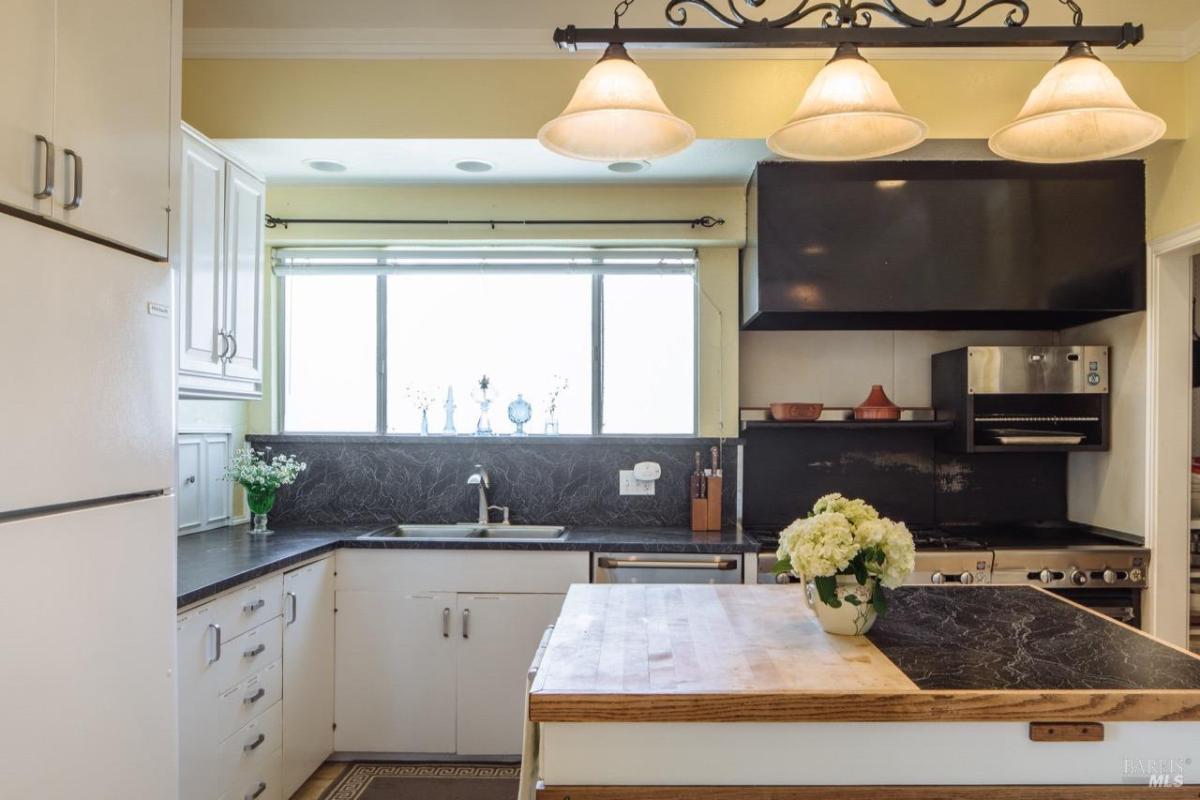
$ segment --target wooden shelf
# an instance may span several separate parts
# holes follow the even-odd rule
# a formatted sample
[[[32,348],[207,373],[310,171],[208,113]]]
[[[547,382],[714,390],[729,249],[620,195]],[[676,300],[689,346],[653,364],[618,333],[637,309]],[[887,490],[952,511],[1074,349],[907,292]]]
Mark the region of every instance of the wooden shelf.
[[[917,431],[921,430],[936,431],[950,430],[954,423],[949,420],[930,421],[922,420],[877,421],[865,420],[861,421],[853,420],[811,421],[789,422],[755,420],[743,422],[743,429],[790,429],[813,430],[895,430]]]

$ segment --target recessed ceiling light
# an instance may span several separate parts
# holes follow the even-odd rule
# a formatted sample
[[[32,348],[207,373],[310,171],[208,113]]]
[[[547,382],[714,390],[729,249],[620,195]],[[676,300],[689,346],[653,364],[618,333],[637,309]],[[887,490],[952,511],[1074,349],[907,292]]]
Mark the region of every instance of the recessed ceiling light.
[[[649,161],[641,160],[637,161],[618,161],[610,163],[607,168],[614,173],[623,174],[633,174],[647,169],[651,166]]]
[[[495,167],[494,163],[479,159],[463,159],[454,163],[455,168],[464,172],[477,174],[491,172]]]
[[[314,170],[329,173],[340,173],[347,171],[347,166],[343,163],[332,159],[314,158],[302,160],[304,164]]]

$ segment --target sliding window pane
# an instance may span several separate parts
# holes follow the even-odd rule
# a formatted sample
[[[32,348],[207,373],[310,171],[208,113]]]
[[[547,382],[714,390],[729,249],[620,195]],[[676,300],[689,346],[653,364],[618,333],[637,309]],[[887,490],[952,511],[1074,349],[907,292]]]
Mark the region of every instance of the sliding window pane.
[[[507,417],[507,408],[519,392],[532,407],[532,420],[524,426],[527,434],[545,433],[548,399],[557,382],[564,378],[567,384],[557,402],[560,434],[586,434],[591,432],[591,275],[451,272],[442,274],[426,271],[392,275],[387,278],[387,416],[389,433],[419,433],[420,427],[419,396],[433,398],[429,418],[430,433],[442,433],[445,420],[444,405],[448,388],[453,388],[457,409],[454,420],[458,434],[474,433],[480,409],[470,396],[482,375],[487,375],[496,394],[490,412],[491,427],[496,434],[511,434],[516,427]]]
[[[376,428],[376,378],[377,348],[376,277],[349,274],[345,276],[291,276],[285,279],[284,405],[284,430],[292,432],[374,432]]]
[[[693,434],[695,430],[695,292],[693,277],[689,274],[665,274],[661,275],[605,275],[603,279],[603,432],[607,434]]]

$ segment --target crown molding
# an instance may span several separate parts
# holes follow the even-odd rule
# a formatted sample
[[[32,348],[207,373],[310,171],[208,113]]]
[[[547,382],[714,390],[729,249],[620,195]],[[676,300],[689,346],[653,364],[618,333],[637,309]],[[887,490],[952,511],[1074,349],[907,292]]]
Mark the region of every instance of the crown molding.
[[[184,31],[184,58],[193,59],[542,59],[571,57],[556,49],[549,29],[485,29],[341,28],[333,29],[283,28],[189,28]],[[1041,61],[1056,60],[1062,52],[1049,48],[950,48],[894,49],[879,48],[870,50],[873,60],[1000,60]],[[1185,61],[1200,52],[1200,22],[1185,31],[1150,31],[1142,45],[1124,50],[1107,50],[1101,55],[1107,61]],[[824,50],[730,49],[637,50],[638,60],[826,60],[829,54]],[[578,58],[593,58],[587,54],[578,54]]]

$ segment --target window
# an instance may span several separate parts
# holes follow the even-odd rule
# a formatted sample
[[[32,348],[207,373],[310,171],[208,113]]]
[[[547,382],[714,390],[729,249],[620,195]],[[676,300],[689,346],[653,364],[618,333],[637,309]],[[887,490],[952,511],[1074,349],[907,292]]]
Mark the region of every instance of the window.
[[[493,397],[488,416],[495,434],[513,434],[515,426],[508,417],[507,406],[520,394],[533,408],[525,433],[546,433],[550,399],[555,393],[559,434],[693,434],[695,430],[696,352],[696,292],[692,251],[428,251],[364,250],[334,251],[282,249],[274,253],[282,291],[280,351],[283,429],[288,432],[345,432],[415,434],[422,431],[421,405],[430,407],[425,421],[431,434],[443,433],[447,390],[453,390],[455,432],[474,434],[480,413],[476,396],[480,378],[487,374]]]

